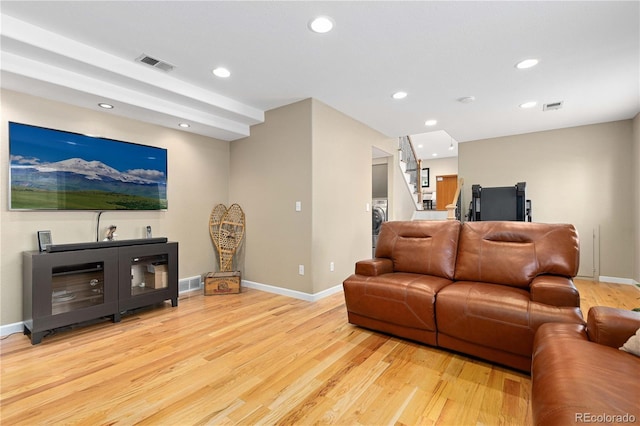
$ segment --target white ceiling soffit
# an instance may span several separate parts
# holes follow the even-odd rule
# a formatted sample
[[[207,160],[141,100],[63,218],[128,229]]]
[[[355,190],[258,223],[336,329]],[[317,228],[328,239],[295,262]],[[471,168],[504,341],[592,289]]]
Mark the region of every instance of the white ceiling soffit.
[[[155,69],[151,69],[132,60],[126,60],[11,17],[4,15],[2,21],[1,47],[2,87],[59,100],[61,95],[67,103],[85,107],[92,103],[106,102],[117,106],[110,113],[162,125],[171,122],[176,129],[180,122],[189,122],[191,132],[224,140],[232,140],[248,136],[250,132],[250,126],[264,121],[264,111],[182,81]]]

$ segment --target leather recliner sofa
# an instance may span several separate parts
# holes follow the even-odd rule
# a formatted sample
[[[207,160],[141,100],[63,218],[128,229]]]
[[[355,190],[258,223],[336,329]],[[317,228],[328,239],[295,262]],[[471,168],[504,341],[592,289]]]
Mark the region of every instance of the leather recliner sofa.
[[[535,336],[531,375],[532,381],[531,408],[534,425],[555,426],[590,423],[601,424],[637,424],[640,420],[640,357],[619,349],[640,329],[640,313],[597,305],[589,310],[586,325],[561,323],[542,324]]]
[[[356,262],[355,273],[346,279],[343,284],[349,323],[427,344],[449,349],[529,372],[535,332],[542,323],[559,322],[583,325],[584,321],[579,308],[579,294],[572,281],[578,270],[579,256],[578,235],[573,225],[512,222],[404,221],[383,223],[374,258]]]

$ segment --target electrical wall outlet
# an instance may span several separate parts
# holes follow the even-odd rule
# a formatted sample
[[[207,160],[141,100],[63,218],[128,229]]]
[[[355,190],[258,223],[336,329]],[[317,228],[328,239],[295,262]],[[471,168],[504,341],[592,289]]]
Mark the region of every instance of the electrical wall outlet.
[[[299,275],[304,275],[304,265],[299,265],[299,267],[298,271]]]
[[[330,272],[334,272],[335,270],[335,266],[334,262],[330,262]]]

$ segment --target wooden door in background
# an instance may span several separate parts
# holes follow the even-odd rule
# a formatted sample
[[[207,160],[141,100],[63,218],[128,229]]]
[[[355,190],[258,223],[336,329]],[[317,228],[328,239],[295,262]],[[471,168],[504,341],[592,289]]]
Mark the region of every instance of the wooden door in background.
[[[457,175],[445,175],[441,176],[436,176],[436,210],[446,210],[446,206],[452,202],[457,188]]]

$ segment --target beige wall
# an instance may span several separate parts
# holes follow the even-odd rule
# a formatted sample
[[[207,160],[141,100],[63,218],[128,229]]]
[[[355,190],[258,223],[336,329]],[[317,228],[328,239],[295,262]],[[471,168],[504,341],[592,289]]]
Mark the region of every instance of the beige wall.
[[[389,205],[389,220],[395,220],[399,221],[412,219],[417,209],[416,202],[413,195],[406,182],[401,169],[396,160],[391,168],[398,173],[399,178],[394,180],[391,188],[393,188],[395,195],[392,199],[393,203]]]
[[[640,114],[637,114],[633,121],[632,162],[633,170],[632,191],[634,203],[633,214],[632,216],[634,221],[634,238],[633,277],[636,283],[640,283]]]
[[[465,214],[471,197],[471,184],[479,184],[484,187],[509,186],[521,181],[527,182],[527,198],[532,200],[533,220],[537,222],[563,222],[575,224],[580,234],[581,242],[581,262],[580,275],[592,276],[595,267],[596,275],[630,280],[633,274],[634,230],[633,205],[637,194],[632,185],[632,120],[621,121],[469,142],[459,144],[459,174],[465,181],[462,206]],[[592,244],[592,236],[595,232],[596,240]]]
[[[372,167],[372,198],[379,198],[388,199],[388,164],[386,160],[377,164],[378,159],[374,159]]]
[[[211,210],[216,203],[228,203],[229,143],[180,131],[130,120],[109,113],[76,107],[10,91],[2,91],[1,107],[2,117],[1,129],[2,133],[0,187],[0,324],[5,325],[22,321],[21,268],[21,251],[37,249],[36,231],[51,230],[54,243],[69,243],[95,241],[97,213],[92,211],[60,212],[8,211],[8,120],[80,133],[95,134],[109,138],[168,148],[168,210],[164,212],[105,212],[100,219],[102,228],[112,223],[118,226],[117,232],[120,239],[143,238],[145,225],[152,225],[154,236],[165,236],[179,243],[179,277],[188,277],[202,274],[213,269],[213,249],[208,232],[208,221]]]
[[[312,218],[311,193],[312,153],[311,99],[268,111],[265,115],[265,122],[251,127],[251,136],[232,142],[230,161],[230,202],[241,204],[246,216],[246,242],[244,279],[262,284],[286,288],[311,294],[311,222]],[[306,269],[304,277],[298,274],[298,265],[304,265]],[[299,213],[295,211],[295,202],[300,200],[302,209]]]
[[[372,167],[372,146],[375,145],[393,153],[393,141],[318,101],[309,99],[266,112],[264,123],[252,127],[250,137],[235,141],[231,145],[230,191],[231,201],[240,203],[246,211],[247,231],[244,280],[313,295],[337,285],[353,271],[355,260],[371,257],[371,212],[366,210],[366,204],[371,202]],[[295,201],[302,201],[302,212],[295,212]],[[298,275],[298,268],[301,264],[305,266],[305,276]],[[335,270],[330,272],[330,262],[334,262]]]
[[[367,204],[371,205],[372,191],[372,145],[393,153],[394,141],[359,122],[316,100],[312,100],[313,124],[312,192],[313,196],[312,215],[312,239],[311,243],[313,278],[312,292],[316,293],[342,283],[347,276],[353,273],[355,261],[371,257],[371,226],[372,216],[371,209],[367,210]],[[335,270],[330,272],[330,262],[334,262]],[[392,192],[388,197],[393,198]],[[387,185],[390,192],[391,185]]]

